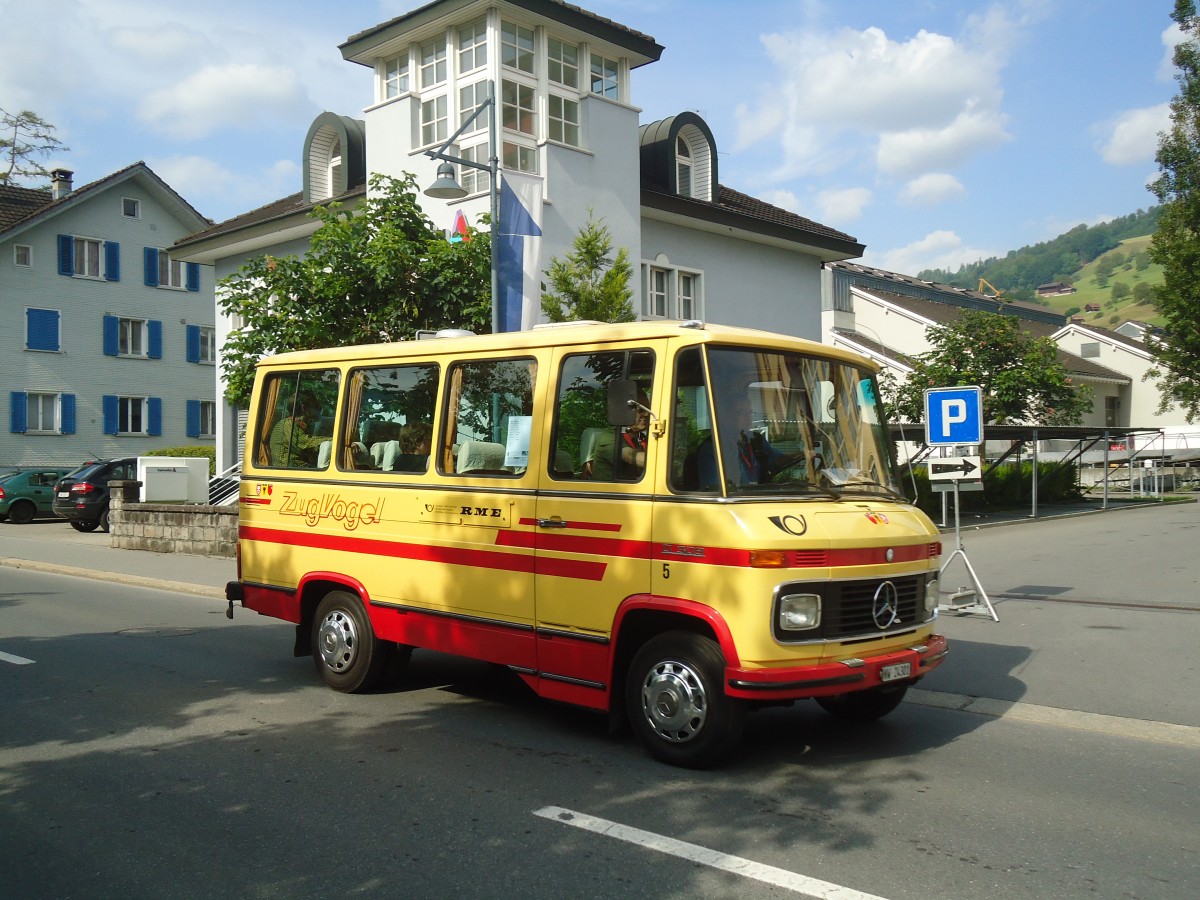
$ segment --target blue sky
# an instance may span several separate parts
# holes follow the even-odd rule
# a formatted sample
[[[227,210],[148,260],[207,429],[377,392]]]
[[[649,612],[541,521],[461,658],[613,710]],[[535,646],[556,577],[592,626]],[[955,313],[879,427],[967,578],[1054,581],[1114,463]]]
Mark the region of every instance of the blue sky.
[[[645,123],[688,109],[703,115],[717,139],[721,183],[847,232],[867,246],[865,262],[911,275],[929,266],[951,267],[1051,238],[1075,225],[1102,221],[1150,206],[1156,134],[1168,125],[1166,105],[1177,90],[1170,62],[1172,0],[742,0],[574,0],[579,5],[653,37],[666,48],[660,61],[633,71],[632,93]],[[351,35],[422,5],[421,0],[205,0],[0,0],[0,108],[31,109],[55,125],[70,151],[50,161],[73,169],[80,185],[142,159],[203,214],[220,221],[300,189],[300,148],[311,120],[323,109],[356,116],[371,101],[372,73],[342,60],[337,46]]]

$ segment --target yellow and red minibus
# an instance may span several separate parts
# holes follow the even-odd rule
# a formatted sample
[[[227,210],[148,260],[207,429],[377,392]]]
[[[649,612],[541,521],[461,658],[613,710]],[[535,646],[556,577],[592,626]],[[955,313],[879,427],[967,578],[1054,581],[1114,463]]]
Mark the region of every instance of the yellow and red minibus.
[[[433,649],[508,666],[540,696],[608,713],[614,725],[627,721],[648,751],[663,762],[691,767],[712,765],[738,744],[747,710],[810,698],[836,716],[869,721],[893,711],[911,685],[944,661],[947,641],[935,632],[941,545],[937,528],[900,493],[873,364],[858,355],[798,338],[690,321],[656,321],[613,325],[575,323],[493,335],[469,335],[279,354],[258,364],[241,474],[238,579],[227,586],[230,617],[237,605],[296,624],[295,655],[311,655],[322,678],[339,692],[365,691],[400,676],[414,648]]]

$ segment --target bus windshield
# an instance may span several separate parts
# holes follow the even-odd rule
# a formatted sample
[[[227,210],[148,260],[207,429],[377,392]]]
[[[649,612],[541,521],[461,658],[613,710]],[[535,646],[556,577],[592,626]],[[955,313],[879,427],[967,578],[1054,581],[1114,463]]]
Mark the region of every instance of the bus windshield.
[[[837,497],[849,494],[902,497],[895,473],[873,372],[841,361],[776,350],[710,346],[707,352],[707,372],[715,419],[707,454],[699,446],[696,469],[702,489],[722,486],[727,495],[798,493]]]

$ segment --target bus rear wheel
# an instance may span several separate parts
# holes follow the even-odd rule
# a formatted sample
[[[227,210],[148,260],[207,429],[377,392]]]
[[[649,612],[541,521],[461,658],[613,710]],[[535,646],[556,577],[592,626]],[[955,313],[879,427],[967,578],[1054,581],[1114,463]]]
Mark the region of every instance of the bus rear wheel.
[[[717,762],[735,747],[741,738],[745,714],[744,704],[726,695],[723,689],[724,657],[717,643],[708,637],[688,632],[668,632],[650,639],[636,654],[629,669],[626,685],[626,705],[633,730],[649,753],[661,762],[688,768],[704,768]]]
[[[883,717],[895,710],[903,700],[907,692],[907,684],[898,687],[878,688],[833,696],[815,698],[818,704],[827,712],[840,719],[856,722],[871,722]]]
[[[340,692],[350,693],[367,691],[379,684],[389,668],[392,645],[375,636],[361,599],[351,592],[336,590],[326,595],[317,608],[312,627],[312,649],[315,666],[327,685]]]

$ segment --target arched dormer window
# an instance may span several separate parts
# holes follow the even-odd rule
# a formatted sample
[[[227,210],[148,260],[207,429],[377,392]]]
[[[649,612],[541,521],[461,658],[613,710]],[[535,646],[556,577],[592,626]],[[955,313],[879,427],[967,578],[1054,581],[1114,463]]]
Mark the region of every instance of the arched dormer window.
[[[679,129],[676,139],[676,190],[679,195],[705,201],[711,200],[713,195],[712,178],[712,146],[707,135],[693,123],[686,123]]]
[[[314,203],[338,197],[350,190],[365,183],[365,146],[363,122],[326,112],[319,115],[310,128],[305,141],[303,162],[304,196],[307,202]]]
[[[676,182],[678,195],[692,197],[692,156],[689,146],[682,135],[676,138]]]
[[[718,164],[715,141],[709,128],[700,116],[691,112],[683,112],[672,117],[642,126],[640,133],[640,150],[641,180],[643,187],[703,202],[714,202],[718,193]]]

